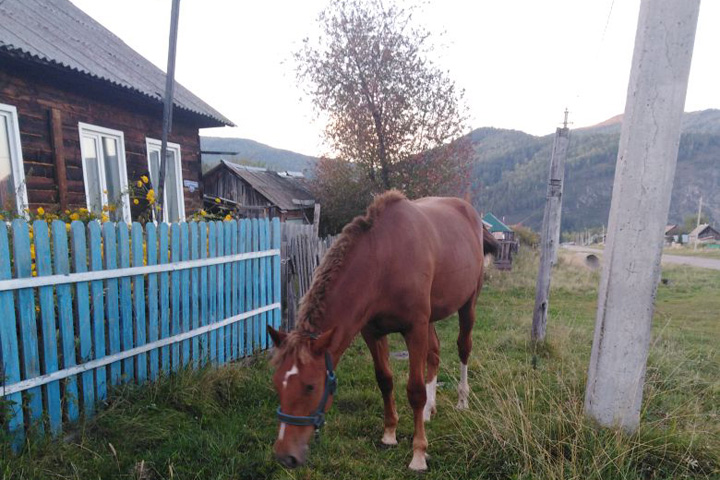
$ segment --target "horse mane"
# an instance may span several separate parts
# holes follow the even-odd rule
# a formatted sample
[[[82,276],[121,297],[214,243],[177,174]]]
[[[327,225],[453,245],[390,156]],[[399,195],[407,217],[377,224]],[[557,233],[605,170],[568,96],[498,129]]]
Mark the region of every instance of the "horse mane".
[[[346,256],[357,243],[362,236],[371,229],[377,219],[388,206],[405,199],[405,195],[397,190],[393,189],[377,195],[364,214],[356,217],[344,227],[341,233],[327,252],[315,272],[309,290],[301,300],[295,329],[287,335],[281,349],[277,349],[273,360],[274,364],[278,365],[291,354],[302,363],[310,360],[310,342],[315,336],[320,334],[318,325],[324,314],[326,294],[337,273],[342,269]]]

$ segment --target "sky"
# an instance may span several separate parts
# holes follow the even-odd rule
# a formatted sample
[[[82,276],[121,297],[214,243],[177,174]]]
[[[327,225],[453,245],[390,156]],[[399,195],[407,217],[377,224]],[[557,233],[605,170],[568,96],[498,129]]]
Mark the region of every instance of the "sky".
[[[515,129],[535,135],[551,134],[562,121],[564,108],[570,109],[571,129],[597,124],[624,111],[640,0],[425,0],[416,21],[430,31],[437,47],[432,58],[464,91],[469,114],[468,129],[491,127]],[[329,0],[267,0],[256,2],[233,0],[181,0],[175,79],[234,122],[238,128],[202,129],[201,135],[247,138],[276,147],[310,155],[331,154],[322,141],[323,122],[317,118],[310,101],[296,81],[292,56],[305,38],[318,35],[317,17]],[[160,68],[166,68],[171,0],[72,0],[75,4]],[[720,66],[717,49],[720,44],[720,0],[705,0],[701,6],[685,111],[720,108]]]

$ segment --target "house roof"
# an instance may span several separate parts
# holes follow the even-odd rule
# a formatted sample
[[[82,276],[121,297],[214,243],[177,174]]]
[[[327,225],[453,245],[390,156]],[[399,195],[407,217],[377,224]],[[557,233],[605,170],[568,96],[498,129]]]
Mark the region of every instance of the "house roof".
[[[489,230],[491,233],[502,232],[512,232],[513,230],[511,229],[491,213],[487,213],[483,218],[483,221],[491,225],[490,226]]]
[[[691,232],[690,232],[689,236],[693,237],[697,237],[703,233],[707,230],[711,230],[713,231],[715,235],[720,234],[720,232],[719,232],[708,224],[702,224],[697,227]]]
[[[303,209],[314,203],[314,197],[302,183],[301,179],[295,176],[259,168],[241,166],[222,159],[220,165],[207,172],[205,176],[215,172],[220,168],[225,168],[233,174],[245,181],[272,203],[281,209],[287,211]]]
[[[665,230],[665,235],[667,235],[669,234],[678,228],[678,225],[674,224],[670,225],[666,225]]]
[[[0,0],[0,51],[39,63],[59,67],[91,78],[98,79],[140,94],[155,102],[162,102],[162,94],[165,90],[166,76],[164,72],[131,48],[119,38],[67,0]],[[211,126],[234,125],[230,120],[176,82],[174,93],[174,107],[211,119]]]

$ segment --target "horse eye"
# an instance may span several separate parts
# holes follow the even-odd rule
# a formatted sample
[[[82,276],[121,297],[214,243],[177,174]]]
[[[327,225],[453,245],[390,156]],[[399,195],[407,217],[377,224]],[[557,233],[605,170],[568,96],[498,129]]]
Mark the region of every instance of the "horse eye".
[[[314,385],[306,385],[305,387],[305,391],[308,393],[314,391]]]

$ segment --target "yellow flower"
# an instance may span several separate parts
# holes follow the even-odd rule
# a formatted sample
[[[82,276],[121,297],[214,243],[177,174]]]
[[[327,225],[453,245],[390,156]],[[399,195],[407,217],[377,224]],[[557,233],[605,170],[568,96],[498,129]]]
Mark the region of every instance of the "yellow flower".
[[[109,206],[106,205],[102,207],[102,211],[104,212],[109,210]]]
[[[221,203],[221,202],[220,198],[215,198],[215,202],[218,204]]]
[[[65,214],[68,215],[71,213],[70,210],[65,210]]]
[[[143,186],[143,182],[139,180],[137,182],[137,187],[140,188]]]
[[[200,212],[201,216],[206,216],[207,214],[207,212],[203,209],[201,209]]]
[[[104,222],[108,222],[109,220],[109,218],[104,212],[101,216],[101,221]]]
[[[108,209],[111,212],[117,211],[116,210],[117,207],[114,205],[110,205]]]
[[[139,201],[137,198],[133,200],[134,205],[139,205]]]
[[[227,214],[224,219],[226,221],[230,221],[232,220],[232,216],[229,214]]]
[[[66,228],[67,232],[70,232],[71,228],[71,225],[68,223],[66,223]]]
[[[153,204],[155,201],[155,193],[153,189],[149,189],[146,195],[146,200],[151,204]]]
[[[36,258],[35,244],[31,244],[30,247],[31,258],[34,259]],[[34,264],[33,267],[34,269]]]
[[[44,211],[43,207],[39,207],[37,210],[38,215],[40,216],[44,215],[45,211]]]
[[[1,213],[0,216],[0,221],[4,220],[4,217]]]
[[[77,210],[81,213],[86,213],[89,211],[85,208],[82,207]]]
[[[69,217],[72,221],[76,221],[80,219],[80,217],[78,213],[72,213]]]
[[[145,175],[141,176],[141,178],[142,182],[146,184],[149,183],[149,178],[146,176]]]

